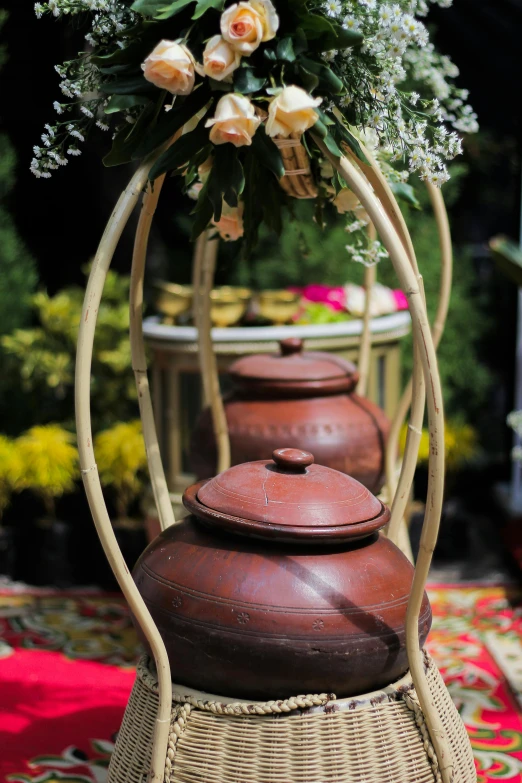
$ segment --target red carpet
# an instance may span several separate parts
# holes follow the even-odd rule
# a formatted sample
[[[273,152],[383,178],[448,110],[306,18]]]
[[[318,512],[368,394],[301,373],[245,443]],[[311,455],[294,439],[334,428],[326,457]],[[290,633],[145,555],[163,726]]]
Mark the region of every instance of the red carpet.
[[[37,592],[0,592],[0,781],[31,783],[104,783],[114,736],[118,729],[134,677],[133,664],[140,652],[125,607],[119,597],[88,594]],[[477,764],[479,783],[499,781],[522,783],[522,593],[499,587],[432,587],[430,591],[436,621],[428,645],[460,710],[471,737]]]

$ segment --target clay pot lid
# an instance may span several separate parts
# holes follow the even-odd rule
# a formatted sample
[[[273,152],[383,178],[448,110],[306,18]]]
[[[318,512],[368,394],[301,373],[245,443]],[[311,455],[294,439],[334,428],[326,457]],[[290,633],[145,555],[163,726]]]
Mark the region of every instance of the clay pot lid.
[[[273,390],[280,392],[288,391],[296,393],[319,392],[349,392],[356,386],[359,377],[355,365],[333,354],[322,352],[308,352],[303,350],[303,340],[293,337],[280,341],[280,353],[248,355],[234,362],[229,371],[231,376],[240,386],[255,387],[256,391]]]
[[[359,482],[343,473],[314,463],[314,456],[308,452],[290,448],[283,448],[273,451],[273,461],[262,460],[234,466],[213,478],[190,487],[185,493],[183,501],[188,509],[205,522],[235,533],[283,541],[318,542],[322,540],[326,543],[364,537],[383,527],[389,519],[389,510]]]

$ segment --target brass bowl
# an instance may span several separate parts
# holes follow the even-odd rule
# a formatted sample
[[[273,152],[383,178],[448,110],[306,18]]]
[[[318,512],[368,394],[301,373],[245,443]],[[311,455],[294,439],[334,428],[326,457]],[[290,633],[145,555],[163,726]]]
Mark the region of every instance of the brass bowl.
[[[224,286],[213,289],[210,293],[210,317],[214,326],[221,327],[227,327],[238,323],[245,313],[248,307],[252,294],[251,290],[246,288],[228,286]]]
[[[193,300],[193,290],[192,286],[181,285],[162,281],[156,281],[152,284],[156,292],[155,303],[156,307],[163,317],[164,322],[170,324],[174,324],[177,317],[191,308]]]
[[[259,293],[259,312],[263,317],[277,325],[283,325],[291,321],[293,317],[299,310],[301,299],[301,294],[285,290],[267,290]]]

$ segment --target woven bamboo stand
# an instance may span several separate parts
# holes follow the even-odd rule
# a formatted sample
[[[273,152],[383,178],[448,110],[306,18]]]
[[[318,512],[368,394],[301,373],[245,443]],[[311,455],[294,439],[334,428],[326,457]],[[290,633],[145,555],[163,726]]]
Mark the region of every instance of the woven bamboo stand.
[[[76,416],[81,469],[89,504],[104,550],[125,596],[150,645],[155,664],[141,666],[109,770],[109,781],[235,781],[305,783],[324,783],[328,780],[406,783],[433,781],[445,783],[473,783],[476,779],[466,733],[436,669],[418,649],[418,624],[421,602],[439,526],[442,498],[444,465],[442,397],[434,347],[420,284],[399,232],[381,204],[377,188],[346,158],[332,157],[318,136],[313,140],[359,198],[388,251],[402,287],[409,300],[418,358],[426,382],[431,445],[426,513],[406,622],[407,651],[410,669],[406,680],[378,693],[336,702],[328,695],[295,696],[281,694],[281,701],[260,705],[244,703],[230,705],[230,700],[174,688],[164,643],[128,571],[116,541],[104,501],[94,456],[90,412],[90,375],[96,318],[108,269],[121,233],[145,186],[154,156],[142,163],[119,200],[103,236],[88,281],[79,333],[76,373]],[[144,358],[141,352],[141,296],[147,237],[159,188],[146,188],[134,251],[131,298],[133,365],[137,378],[150,473],[162,529],[174,522],[158,448]],[[408,443],[402,470],[404,474],[412,446]],[[413,386],[413,408],[419,386]]]

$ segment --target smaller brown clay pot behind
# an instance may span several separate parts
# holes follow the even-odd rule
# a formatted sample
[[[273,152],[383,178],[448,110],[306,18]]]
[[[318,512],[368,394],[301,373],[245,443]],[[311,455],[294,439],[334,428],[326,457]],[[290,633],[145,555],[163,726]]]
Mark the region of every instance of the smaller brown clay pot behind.
[[[372,402],[354,393],[359,374],[353,364],[332,354],[302,351],[302,340],[290,338],[280,343],[280,354],[262,354],[243,357],[231,366],[230,373],[235,389],[225,399],[225,411],[229,429],[232,465],[262,459],[269,459],[274,449],[281,445],[313,452],[318,463],[350,475],[376,494],[384,483],[384,451],[390,424],[384,412]],[[191,466],[198,479],[210,477],[216,473],[217,455],[210,410],[206,408],[197,421],[191,444]]]

